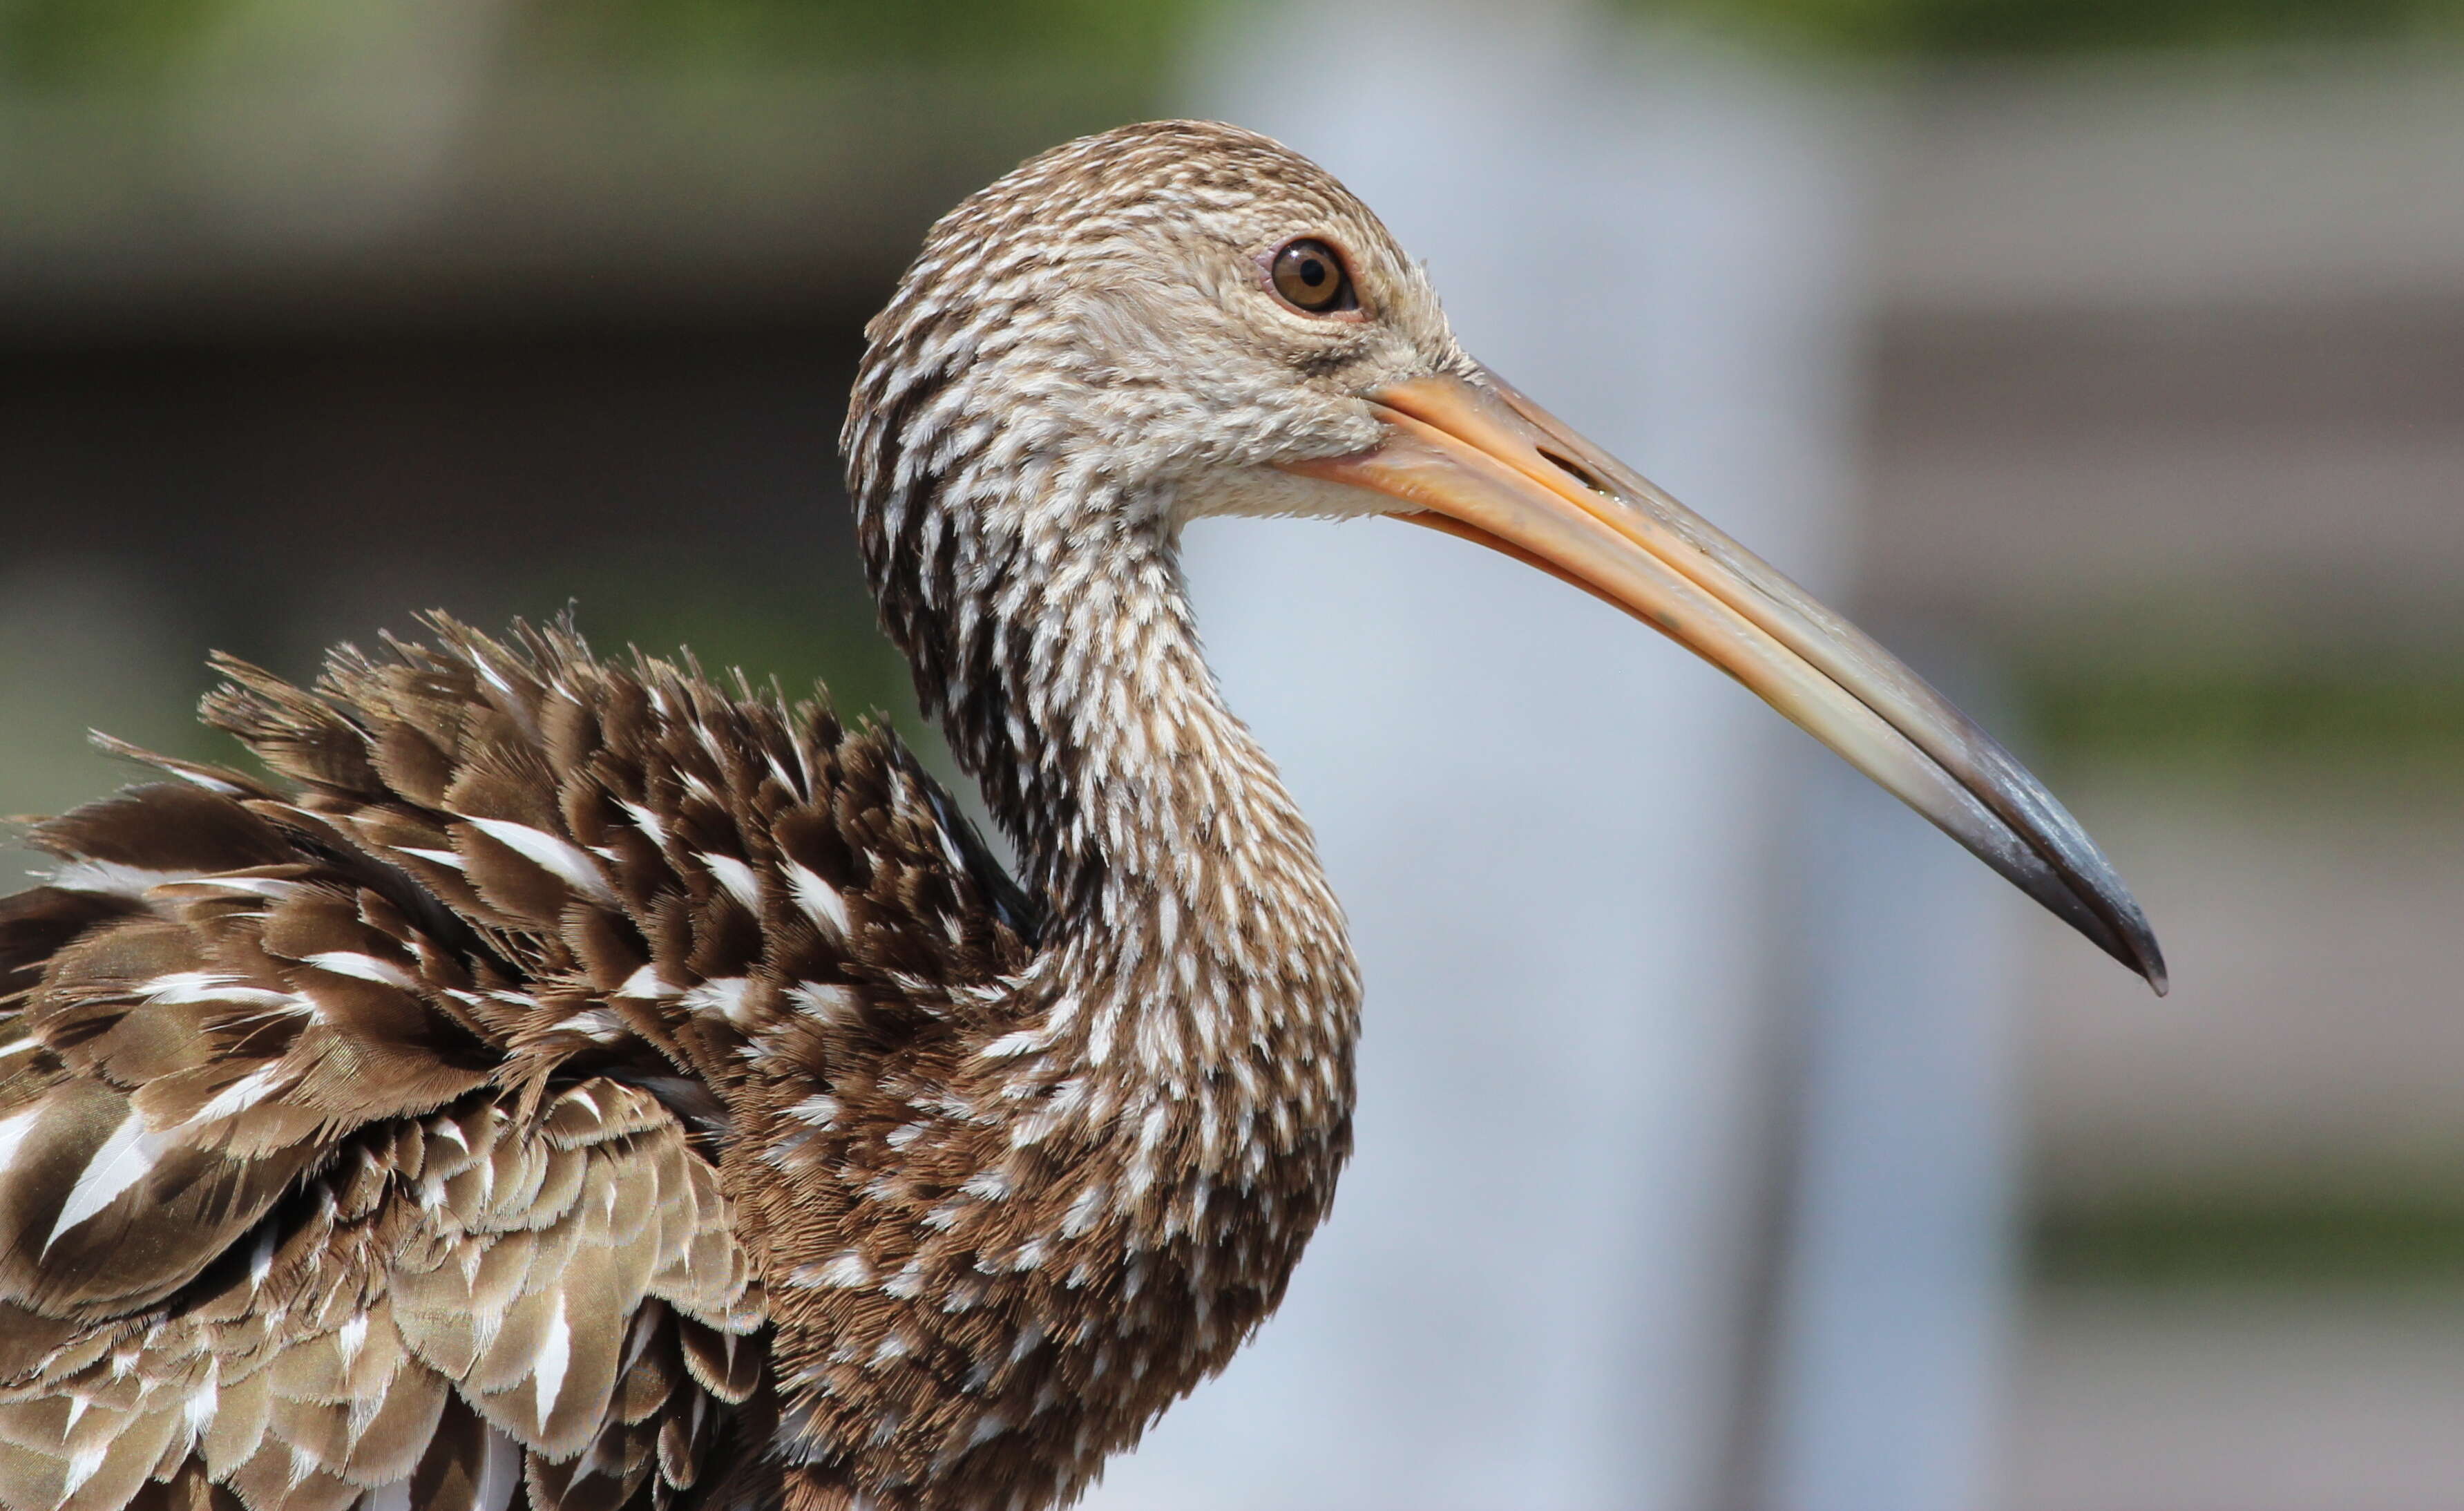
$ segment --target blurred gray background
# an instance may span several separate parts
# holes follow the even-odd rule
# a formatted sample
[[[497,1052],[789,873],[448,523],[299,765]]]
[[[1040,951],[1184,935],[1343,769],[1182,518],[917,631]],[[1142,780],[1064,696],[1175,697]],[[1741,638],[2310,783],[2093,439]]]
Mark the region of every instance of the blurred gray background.
[[[1473,349],[1873,629],[2009,735],[2116,857],[2168,945],[2177,990],[2162,1004],[1705,669],[1557,586],[1416,530],[1220,523],[1193,536],[1191,572],[1230,695],[1286,765],[1353,913],[1372,986],[1359,1163],[1281,1319],[1097,1492],[1102,1506],[1841,1508],[1845,1511],[2421,1511],[2464,1503],[2464,9],[2453,0],[1791,0],[1245,5],[1230,0],[0,0],[0,811],[51,811],[124,779],[81,744],[90,725],[176,752],[222,755],[188,719],[210,646],[306,677],[320,649],[443,606],[484,625],[574,606],[600,645],[676,646],[883,710],[930,748],[853,570],[833,442],[865,321],[933,216],[1029,151],[1142,115],[1214,113],[1282,135],[1358,188],[1432,269]]]

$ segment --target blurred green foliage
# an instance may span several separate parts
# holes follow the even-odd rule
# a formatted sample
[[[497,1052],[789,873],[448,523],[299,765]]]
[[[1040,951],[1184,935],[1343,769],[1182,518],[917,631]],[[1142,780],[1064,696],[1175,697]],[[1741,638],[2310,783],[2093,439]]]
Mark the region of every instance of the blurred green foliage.
[[[532,57],[691,68],[703,65],[1054,64],[1161,74],[1203,0],[497,0],[513,13],[508,34]],[[203,47],[217,32],[265,9],[265,0],[0,0],[0,80],[70,86],[156,78]]]
[[[764,64],[1064,64],[1163,74],[1201,13],[1275,9],[1265,0],[499,0],[517,12],[513,33],[539,55],[678,66]],[[1630,13],[1682,16],[1719,31],[1802,48],[1882,55],[2016,54],[2122,48],[2359,40],[2464,32],[2464,0],[1605,0]],[[0,81],[66,85],[159,75],[195,50],[224,19],[261,6],[262,0],[0,0]],[[1271,24],[1294,30],[1294,45],[1306,45],[1306,12],[1280,10]]]
[[[561,51],[675,63],[743,58],[979,64],[1065,61],[1079,65],[1162,69],[1202,0],[538,0],[531,6],[533,33]]]
[[[1712,26],[1794,45],[1867,54],[1931,56],[2043,54],[2138,48],[2228,47],[2305,42],[2354,42],[2464,31],[2464,0],[1620,0],[1632,11],[1684,14]]]
[[[218,15],[231,9],[235,0],[0,0],[0,80],[67,82],[154,73],[173,63],[191,49]]]
[[[2464,1203],[2449,1197],[2390,1193],[2385,1198],[2172,1201],[2044,1213],[2033,1223],[2028,1251],[2031,1278],[2046,1284],[2141,1286],[2179,1285],[2452,1284],[2464,1280]]]
[[[2182,665],[2147,664],[2085,657],[2044,659],[2023,669],[2018,689],[2035,746],[2055,765],[2118,762],[2188,766],[2208,770],[2277,763],[2464,771],[2464,657],[2358,654],[2344,659],[2300,656]]]

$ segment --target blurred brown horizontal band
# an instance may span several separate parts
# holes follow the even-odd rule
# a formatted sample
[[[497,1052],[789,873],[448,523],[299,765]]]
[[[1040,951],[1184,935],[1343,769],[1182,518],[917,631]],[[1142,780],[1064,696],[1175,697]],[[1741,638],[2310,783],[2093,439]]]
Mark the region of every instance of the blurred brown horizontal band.
[[[515,78],[374,100],[338,92],[275,105],[265,93],[226,87],[160,99],[111,95],[0,95],[0,344],[50,345],[102,337],[408,324],[699,320],[717,312],[792,308],[858,320],[877,304],[933,217],[981,181],[1056,141],[1153,110],[1145,78],[1119,69],[979,72],[907,68],[857,74],[773,73],[705,78],[644,76]]]
[[[2261,443],[2298,429],[2391,439],[2435,432],[2464,433],[2464,279],[2453,290],[2347,296],[2332,286],[2308,300],[2235,300],[2151,309],[2028,306],[1986,311],[1893,310],[1880,324],[1873,346],[1873,436],[1887,448],[1952,434],[1981,446],[2062,447],[2125,445],[2155,435]]]
[[[2107,644],[2188,634],[2192,652],[2218,635],[2280,640],[2445,636],[2464,604],[2464,281],[2453,292],[2350,297],[2330,284],[2314,299],[2163,308],[1890,311],[1872,334],[1862,563],[1867,598],[1906,613],[1988,627],[2011,644],[2096,619],[2107,623]]]

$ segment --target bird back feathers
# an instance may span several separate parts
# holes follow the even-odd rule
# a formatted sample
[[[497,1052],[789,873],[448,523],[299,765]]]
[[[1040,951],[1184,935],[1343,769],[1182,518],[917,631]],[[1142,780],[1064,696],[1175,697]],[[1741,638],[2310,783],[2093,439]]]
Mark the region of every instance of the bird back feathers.
[[[161,778],[35,827],[32,842],[58,858],[50,879],[0,907],[0,1482],[5,1511],[147,1507],[459,1511],[666,1505],[696,1484],[731,1410],[761,1386],[759,1244],[737,1233],[720,1163],[754,1047],[768,1033],[810,1034],[817,1005],[844,1034],[912,1035],[1029,954],[1032,912],[895,738],[650,659],[601,663],[568,630],[520,631],[506,644],[437,618],[436,643],[337,654],[314,691],[232,660],[204,711],[291,785],[135,751]]]

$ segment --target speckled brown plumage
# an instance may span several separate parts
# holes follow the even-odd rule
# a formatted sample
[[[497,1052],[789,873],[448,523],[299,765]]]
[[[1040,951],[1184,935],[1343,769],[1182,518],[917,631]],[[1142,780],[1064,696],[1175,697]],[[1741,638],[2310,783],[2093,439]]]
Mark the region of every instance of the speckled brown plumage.
[[[1785,579],[1464,356],[1422,277],[1367,211],[1311,164],[1233,127],[1165,122],[1089,137],[1027,163],[936,224],[870,338],[842,437],[863,554],[884,623],[1022,863],[1014,883],[894,738],[654,660],[599,661],[566,627],[496,640],[434,618],[430,643],[337,654],[311,691],[233,662],[205,715],[255,751],[272,781],[150,757],[158,779],[35,829],[56,868],[0,913],[0,1511],[1036,1511],[1070,1500],[1167,1406],[1222,1365],[1278,1301],[1349,1153],[1360,982],[1306,824],[1206,669],[1177,564],[1181,526],[1206,515],[1401,513],[1559,572],[1702,650],[2155,984],[2165,976],[2145,918],[2077,824],[1980,729]]]
[[[1307,828],[1201,661],[1174,556],[1185,518],[1313,506],[1257,464],[1281,450],[1357,447],[1362,417],[1320,412],[1311,387],[1456,356],[1418,274],[1339,186],[1278,146],[1229,128],[1169,122],[1107,134],[1034,161],[938,225],[873,337],[846,432],[861,537],[886,623],[1023,862],[1014,885],[897,740],[652,660],[599,661],[565,629],[492,639],[440,618],[428,643],[337,655],[313,691],[235,663],[205,712],[272,767],[273,781],[151,757],[159,778],[33,831],[60,864],[44,885],[0,903],[0,961],[11,997],[0,1096],[0,1507],[425,1511],[672,1506],[921,1511],[1058,1504],[1237,1347],[1277,1301],[1348,1152],[1358,979]],[[1293,227],[1342,238],[1405,319],[1338,332],[1278,329],[1258,357],[1226,280]],[[1167,343],[1124,313],[1196,298]],[[1174,381],[1215,351],[1221,382]]]

